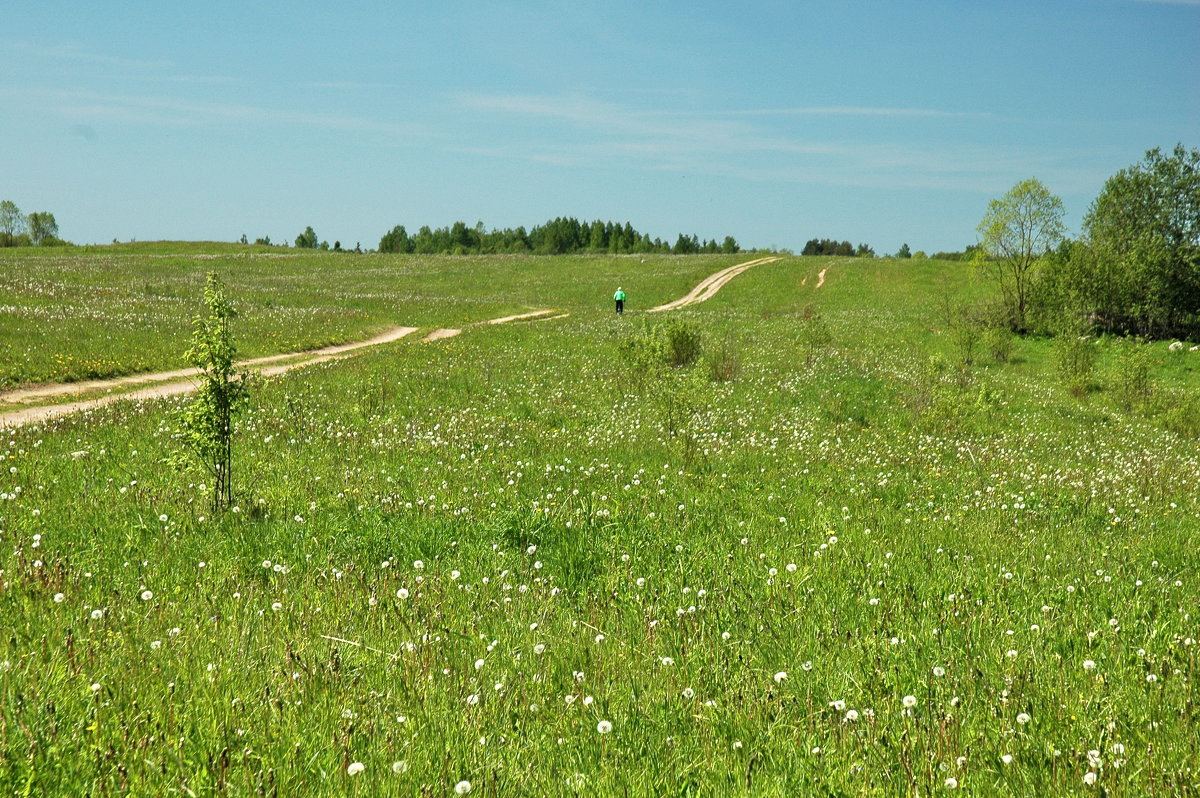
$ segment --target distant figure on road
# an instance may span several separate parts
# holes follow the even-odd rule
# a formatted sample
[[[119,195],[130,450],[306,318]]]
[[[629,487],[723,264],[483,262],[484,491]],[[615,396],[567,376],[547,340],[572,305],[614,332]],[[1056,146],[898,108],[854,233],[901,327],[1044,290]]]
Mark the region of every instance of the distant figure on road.
[[[619,286],[614,295],[615,306],[616,314],[621,315],[623,314],[624,302],[626,295],[622,288]]]

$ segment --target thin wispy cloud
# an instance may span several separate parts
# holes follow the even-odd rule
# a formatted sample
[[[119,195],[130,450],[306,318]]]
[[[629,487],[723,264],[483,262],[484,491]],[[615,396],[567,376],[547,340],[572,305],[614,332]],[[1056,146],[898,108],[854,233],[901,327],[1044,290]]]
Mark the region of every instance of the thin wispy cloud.
[[[300,84],[304,88],[327,90],[399,90],[405,88],[398,84],[378,82],[334,81],[324,81],[320,82],[311,82]]]
[[[10,48],[29,56],[51,59],[66,60],[139,69],[168,69],[175,66],[173,62],[168,60],[147,60],[86,51],[75,44],[41,45],[34,45],[22,42],[8,44]]]
[[[991,119],[990,114],[923,109],[873,108],[850,106],[697,112],[690,110],[639,110],[585,97],[461,94],[456,99],[473,112],[540,119],[547,123],[506,146],[464,147],[461,151],[484,156],[515,158],[543,164],[579,166],[623,160],[639,163],[643,168],[762,181],[806,183],[873,188],[919,187],[990,191],[1006,184],[1014,170],[1026,168],[1034,154],[1027,151],[1007,151],[988,145],[905,142],[867,142],[798,137],[789,131],[773,129],[771,120],[799,115],[909,117],[938,121],[949,118]]]
[[[774,116],[862,116],[899,118],[968,119],[986,120],[994,118],[992,114],[983,112],[948,111],[931,109],[879,107],[840,106],[804,107],[769,109],[751,109],[723,111],[718,113],[727,116],[769,117]]]
[[[54,110],[61,115],[91,121],[104,120],[127,123],[182,127],[203,125],[244,124],[284,125],[349,132],[386,134],[401,137],[425,136],[431,133],[427,127],[419,124],[391,122],[358,116],[327,114],[247,105],[208,103],[165,98],[62,91],[49,94]]]

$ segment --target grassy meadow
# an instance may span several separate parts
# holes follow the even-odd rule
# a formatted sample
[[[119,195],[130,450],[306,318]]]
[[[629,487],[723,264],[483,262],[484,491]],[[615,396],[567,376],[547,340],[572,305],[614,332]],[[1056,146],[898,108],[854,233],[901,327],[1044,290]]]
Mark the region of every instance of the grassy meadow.
[[[1198,670],[1200,442],[1173,408],[1130,402],[1121,388],[1121,345],[1089,340],[1097,365],[1082,391],[1063,383],[1051,339],[1011,339],[1001,360],[981,342],[969,365],[942,309],[946,299],[984,298],[989,290],[963,263],[789,257],[745,271],[707,302],[665,315],[641,310],[683,295],[706,275],[753,256],[493,258],[270,253],[245,247],[163,244],[0,255],[0,330],[7,381],[13,385],[179,366],[206,271],[218,271],[241,315],[234,330],[245,357],[354,339],[391,324],[450,327],[535,308],[561,308],[568,318],[478,327],[436,344],[409,339],[256,384],[235,447],[237,507],[213,518],[203,475],[178,466],[173,409],[187,399],[110,406],[64,420],[0,431],[0,788],[5,794],[260,795],[1194,795],[1200,785]],[[1200,354],[1159,342],[1143,349],[1156,396],[1200,394]],[[700,337],[703,352],[690,367],[647,366],[648,339],[670,323]],[[615,319],[609,299],[618,282],[629,293],[629,313]]]

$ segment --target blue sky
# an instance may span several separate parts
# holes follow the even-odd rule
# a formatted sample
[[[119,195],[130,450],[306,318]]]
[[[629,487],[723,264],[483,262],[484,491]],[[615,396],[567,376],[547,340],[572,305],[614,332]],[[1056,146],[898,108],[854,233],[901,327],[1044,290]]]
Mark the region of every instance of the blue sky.
[[[310,224],[322,239],[373,248],[390,227],[483,222],[489,227],[533,226],[557,215],[630,222],[639,229],[671,241],[681,232],[799,250],[812,236],[846,239],[892,253],[904,242],[929,252],[971,244],[988,200],[1033,175],[1064,199],[1073,232],[1107,178],[1155,147],[1200,146],[1200,0],[1097,0],[1020,2],[653,2],[574,0],[570,2],[209,2],[8,0],[0,40],[0,199],[55,213],[64,237],[78,243],[136,239],[236,240],[241,234],[290,241]]]

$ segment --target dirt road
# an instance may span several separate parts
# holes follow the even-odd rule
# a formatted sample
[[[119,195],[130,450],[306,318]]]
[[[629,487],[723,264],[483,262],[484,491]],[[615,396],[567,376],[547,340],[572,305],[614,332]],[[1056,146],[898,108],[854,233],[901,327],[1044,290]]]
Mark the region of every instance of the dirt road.
[[[116,391],[104,396],[48,406],[36,406],[0,412],[0,428],[56,418],[74,413],[98,408],[122,400],[142,401],[188,393],[197,389],[194,379],[200,372],[195,368],[137,375],[116,379],[60,384],[0,394],[0,404],[28,403],[43,399],[101,390]],[[263,376],[275,376],[295,369],[345,357],[362,348],[395,341],[416,331],[414,327],[394,327],[368,340],[302,352],[277,355],[241,361],[237,364],[240,369],[250,369]],[[275,365],[264,365],[291,358],[298,358],[292,362]],[[119,390],[136,385],[147,385],[134,391]]]
[[[711,275],[703,280],[685,296],[673,301],[650,309],[650,313],[677,309],[708,300],[713,296],[727,283],[735,277],[752,267],[763,264],[778,261],[781,257],[765,257],[732,266]]]

